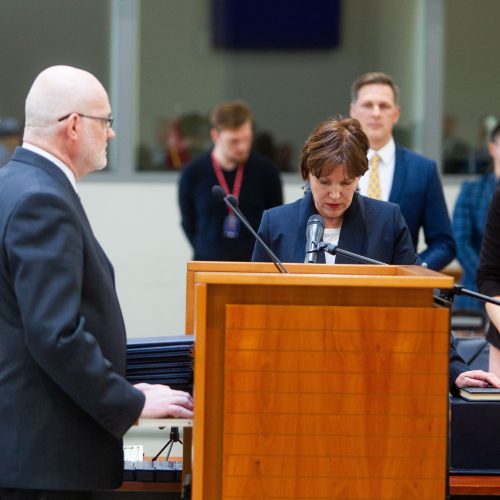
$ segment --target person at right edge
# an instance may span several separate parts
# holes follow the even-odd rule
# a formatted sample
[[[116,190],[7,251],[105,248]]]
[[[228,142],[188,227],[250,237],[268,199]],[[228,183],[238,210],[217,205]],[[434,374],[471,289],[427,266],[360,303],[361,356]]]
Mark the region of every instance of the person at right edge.
[[[323,122],[311,132],[302,149],[300,164],[300,170],[307,187],[305,195],[297,201],[264,211],[258,233],[262,239],[282,262],[304,262],[307,223],[310,216],[317,213],[323,217],[325,226],[323,239],[346,250],[390,264],[410,265],[418,263],[409,232],[398,205],[360,195],[357,191],[358,182],[368,168],[367,152],[369,147],[368,140],[357,119],[330,119]],[[483,387],[490,384],[500,388],[500,380],[495,375],[479,370],[470,370],[454,348],[453,340],[450,335],[449,372],[449,387],[453,394],[461,387]],[[335,263],[353,263],[348,257],[324,255],[322,251],[318,256],[318,262]],[[269,261],[269,257],[260,244],[256,241],[252,261]]]
[[[461,283],[466,288],[473,291],[477,291],[476,276],[479,263],[481,245],[490,203],[500,178],[500,124],[492,130],[488,147],[488,152],[491,158],[492,169],[477,179],[464,181],[462,185],[454,208],[452,221],[455,240],[457,245],[457,258],[463,270]],[[477,299],[464,295],[459,295],[454,298],[453,306],[457,309],[463,309],[483,311],[483,303]]]
[[[500,300],[500,188],[497,188],[494,193],[489,208],[480,253],[479,266],[477,272],[477,281],[478,289],[480,293]],[[500,306],[489,303],[485,304],[486,311],[491,321],[486,336],[489,343],[489,370],[500,377]]]
[[[389,75],[379,72],[362,74],[352,83],[351,93],[350,116],[359,120],[370,142],[370,148],[368,152],[369,168],[368,174],[360,180],[359,186],[361,194],[398,204],[410,232],[414,247],[417,252],[420,228],[422,227],[427,247],[419,255],[421,264],[431,269],[439,271],[455,258],[456,248],[442,187],[435,162],[395,143],[392,130],[399,120],[400,112],[398,87]]]

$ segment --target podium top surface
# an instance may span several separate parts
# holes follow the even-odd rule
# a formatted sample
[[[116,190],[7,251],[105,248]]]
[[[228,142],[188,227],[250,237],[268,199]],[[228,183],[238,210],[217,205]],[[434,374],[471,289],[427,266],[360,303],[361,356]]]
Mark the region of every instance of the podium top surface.
[[[336,265],[284,263],[290,273],[279,273],[275,266],[271,263],[223,262],[193,261],[187,263],[187,271],[196,273],[196,283],[217,284],[303,285],[326,286],[373,287],[434,288],[453,288],[454,278],[419,266],[408,266],[348,265],[340,264]]]

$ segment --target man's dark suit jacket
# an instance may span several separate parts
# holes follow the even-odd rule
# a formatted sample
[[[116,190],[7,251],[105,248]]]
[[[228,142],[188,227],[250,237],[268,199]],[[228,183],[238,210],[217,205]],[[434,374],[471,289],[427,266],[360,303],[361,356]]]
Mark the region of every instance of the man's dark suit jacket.
[[[415,264],[418,258],[415,252],[409,232],[398,206],[394,204],[369,198],[355,193],[351,205],[345,212],[338,244],[339,248],[390,264]],[[309,191],[304,197],[292,203],[264,211],[258,233],[283,262],[304,262],[305,255],[307,222],[310,216],[316,212],[312,195]],[[252,261],[268,261],[269,258],[259,243],[255,244]],[[336,263],[358,263],[339,254],[336,258]]]
[[[338,246],[343,249],[390,264],[415,264],[417,259],[409,233],[404,220],[397,205],[362,196],[355,193],[351,204],[344,216]],[[312,196],[309,191],[305,196],[295,202],[265,211],[259,229],[259,234],[282,262],[303,262],[305,255],[307,222],[310,216],[316,212]],[[449,386],[451,391],[456,393],[457,389],[454,383],[459,374],[469,369],[451,343],[449,357]],[[256,241],[252,261],[269,261],[269,257]],[[335,263],[355,263],[348,258],[338,254]]]
[[[396,155],[394,175],[391,189],[388,201],[398,204],[408,227],[416,250],[418,243],[419,229],[423,228],[427,248],[420,255],[420,259],[431,269],[440,270],[455,258],[456,250],[450,221],[442,187],[435,162],[400,146],[396,146]]]
[[[115,289],[112,267],[93,234],[78,196],[62,171],[48,160],[26,149],[18,148],[9,164],[0,169],[0,245],[0,488],[78,490],[116,488],[121,482],[123,467],[122,436],[138,417],[144,404],[144,395],[124,380],[126,347],[125,329]]]

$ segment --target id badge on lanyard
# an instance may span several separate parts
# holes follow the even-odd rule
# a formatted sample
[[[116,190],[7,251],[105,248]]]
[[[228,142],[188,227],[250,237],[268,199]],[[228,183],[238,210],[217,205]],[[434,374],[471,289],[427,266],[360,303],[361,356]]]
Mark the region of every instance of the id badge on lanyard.
[[[240,225],[240,220],[236,217],[234,213],[230,213],[225,217],[223,227],[223,236],[227,238],[233,239],[239,237]]]

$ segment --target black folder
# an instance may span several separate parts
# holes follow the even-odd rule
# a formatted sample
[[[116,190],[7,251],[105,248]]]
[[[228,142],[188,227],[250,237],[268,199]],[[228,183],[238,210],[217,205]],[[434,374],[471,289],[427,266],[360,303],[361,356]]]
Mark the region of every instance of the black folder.
[[[165,384],[174,389],[183,390],[192,393],[193,383],[193,354],[194,336],[188,335],[172,336],[127,339],[127,357],[126,378],[133,384],[142,382],[154,384]]]

